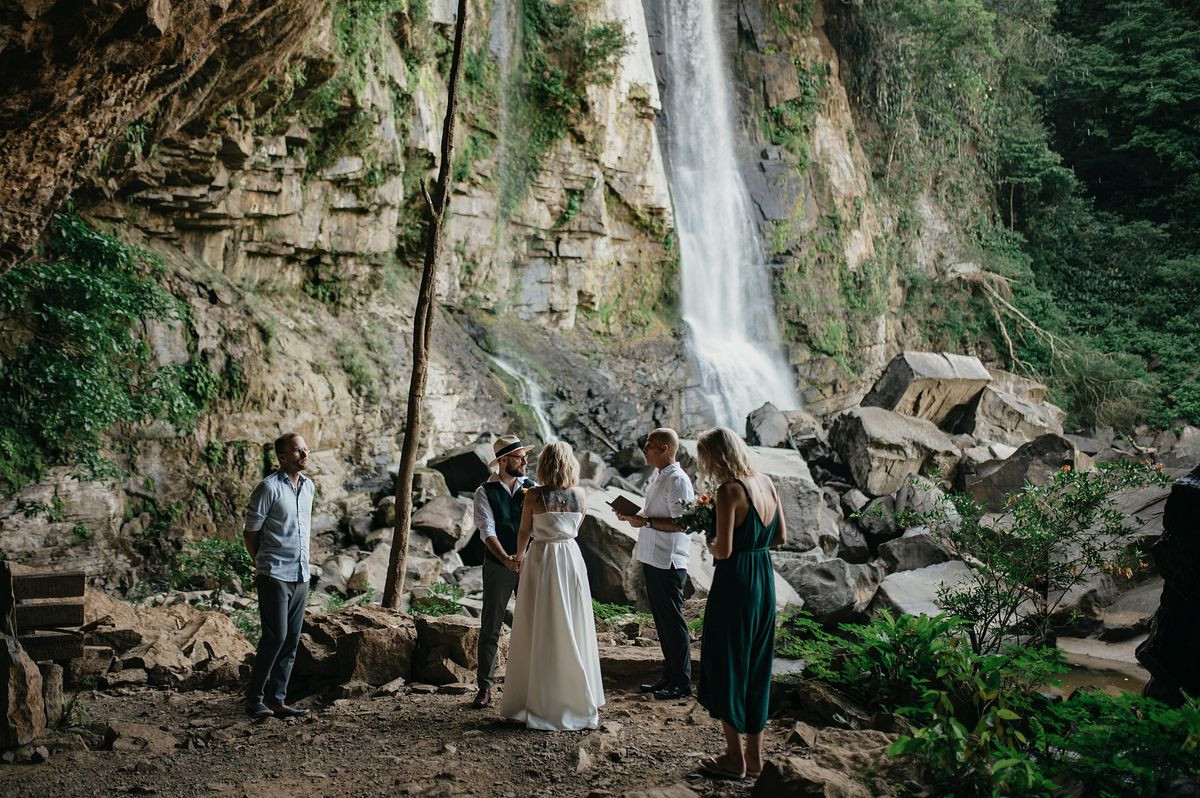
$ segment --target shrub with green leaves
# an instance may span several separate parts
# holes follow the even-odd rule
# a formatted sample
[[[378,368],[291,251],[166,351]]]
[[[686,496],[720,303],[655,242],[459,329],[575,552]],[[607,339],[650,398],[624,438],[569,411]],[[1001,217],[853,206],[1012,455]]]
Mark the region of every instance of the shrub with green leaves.
[[[462,611],[460,600],[465,597],[465,592],[459,586],[439,581],[434,583],[430,586],[431,594],[413,600],[410,609],[410,614],[420,614],[433,617],[456,614]]]
[[[897,522],[903,526],[925,525],[970,569],[970,581],[938,591],[938,606],[969,623],[967,633],[974,651],[993,654],[1018,637],[1039,641],[1049,639],[1055,624],[1061,621],[1061,606],[1071,591],[1105,569],[1130,575],[1140,556],[1127,516],[1117,506],[1117,493],[1153,484],[1166,485],[1170,480],[1160,470],[1144,464],[1112,463],[1081,472],[1065,467],[1044,486],[1029,486],[1010,496],[1001,514],[991,514],[970,494],[952,493],[942,497],[931,512],[897,514]]]
[[[241,541],[207,538],[199,540],[185,542],[181,552],[177,555],[175,566],[171,574],[171,586],[181,589],[218,589],[242,593],[249,592],[254,585],[254,564]]]
[[[1200,779],[1200,700],[1188,697],[1180,708],[1171,708],[1155,700],[1127,694],[1113,697],[1097,691],[1081,690],[1052,709],[1046,724],[1045,770],[1063,782],[1075,782],[1081,786],[1083,794],[1107,798],[1155,795],[1174,780],[1190,773],[1193,780]]]
[[[97,230],[75,215],[55,214],[48,243],[36,261],[18,265],[0,277],[0,417],[0,485],[10,490],[42,477],[47,467],[58,464],[76,465],[87,475],[113,473],[113,466],[101,453],[103,435],[117,425],[162,418],[178,424],[191,422],[211,394],[204,379],[208,367],[199,362],[163,367],[154,367],[152,352],[138,331],[144,321],[178,322],[186,317],[186,307],[158,284],[162,266],[154,256]]]

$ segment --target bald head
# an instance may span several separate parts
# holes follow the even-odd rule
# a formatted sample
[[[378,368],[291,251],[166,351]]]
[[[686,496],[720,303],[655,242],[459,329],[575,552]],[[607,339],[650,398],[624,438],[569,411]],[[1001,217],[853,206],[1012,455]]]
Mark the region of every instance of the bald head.
[[[679,445],[679,436],[672,428],[657,428],[647,436],[647,447],[655,447],[662,451],[668,464],[675,461],[678,453]]]

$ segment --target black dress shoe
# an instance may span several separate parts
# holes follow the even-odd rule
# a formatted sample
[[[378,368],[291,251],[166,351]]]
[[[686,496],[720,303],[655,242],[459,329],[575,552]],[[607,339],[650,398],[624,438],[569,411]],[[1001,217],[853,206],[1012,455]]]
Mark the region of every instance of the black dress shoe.
[[[653,683],[644,683],[640,685],[640,691],[653,693],[664,689],[668,686],[668,682],[664,679],[661,679]]]
[[[691,690],[689,685],[682,686],[668,686],[653,693],[655,699],[660,700],[674,700],[691,696]]]
[[[277,718],[283,719],[304,717],[310,714],[310,710],[283,705],[271,707],[272,714]]]

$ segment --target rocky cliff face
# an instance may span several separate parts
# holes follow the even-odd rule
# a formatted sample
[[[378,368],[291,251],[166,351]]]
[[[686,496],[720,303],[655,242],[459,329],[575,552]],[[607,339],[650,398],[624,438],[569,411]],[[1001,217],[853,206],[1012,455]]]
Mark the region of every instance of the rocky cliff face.
[[[0,537],[9,556],[29,562],[82,564],[121,588],[179,537],[236,534],[238,510],[264,464],[264,446],[284,429],[297,430],[312,444],[320,499],[318,529],[333,541],[388,490],[403,431],[413,302],[421,242],[419,186],[436,164],[453,2],[401,3],[376,17],[354,3],[263,2],[197,9],[158,4],[128,9],[74,39],[75,61],[52,34],[68,24],[50,7],[4,23],[23,34],[24,50],[5,47],[4,59],[41,52],[26,92],[5,107],[18,131],[6,138],[6,182],[29,210],[28,224],[4,223],[8,254],[27,245],[36,226],[72,185],[79,210],[164,257],[169,288],[189,304],[187,322],[145,330],[162,364],[199,358],[235,384],[191,430],[156,424],[120,437],[113,456],[131,476],[120,482],[80,486],[65,471],[12,497],[0,510]],[[516,0],[473,0],[451,208],[422,452],[426,457],[493,431],[535,431],[520,382],[497,365],[497,357],[542,387],[553,430],[586,449],[612,453],[655,424],[682,425],[680,395],[693,379],[674,303],[679,268],[660,136],[677,134],[660,117],[656,4],[622,0],[576,4],[592,27],[618,21],[629,39],[610,80],[581,87],[582,101],[524,179],[513,168],[522,129],[533,127],[517,76],[537,44]],[[903,338],[896,258],[887,255],[893,213],[874,188],[825,24],[824,5],[742,0],[722,8],[739,88],[745,167],[771,254],[780,321],[804,398],[819,413],[855,402]],[[126,61],[91,47],[102,29],[121,33]],[[37,112],[37,97],[70,98],[84,98]],[[60,143],[34,132],[50,114]],[[933,245],[917,268],[932,269],[941,255]],[[25,513],[39,506],[60,506],[58,513]],[[72,534],[82,522],[95,536]]]

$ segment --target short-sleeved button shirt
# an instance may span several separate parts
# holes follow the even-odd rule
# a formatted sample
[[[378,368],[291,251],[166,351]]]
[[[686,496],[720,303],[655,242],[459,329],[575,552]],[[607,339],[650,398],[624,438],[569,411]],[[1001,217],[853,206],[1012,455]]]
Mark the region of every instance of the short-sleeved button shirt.
[[[259,548],[255,563],[257,575],[266,575],[285,582],[307,582],[310,577],[309,552],[313,501],[315,494],[314,482],[301,474],[295,489],[286,473],[278,471],[261,481],[253,492],[246,508],[245,531],[259,532]]]
[[[678,463],[672,463],[656,473],[646,490],[644,506],[640,515],[649,518],[675,518],[681,515],[683,510],[681,502],[694,499],[695,493],[690,479]],[[689,562],[691,547],[690,534],[660,531],[644,526],[639,529],[636,556],[639,562],[662,569],[678,568],[685,571]]]

